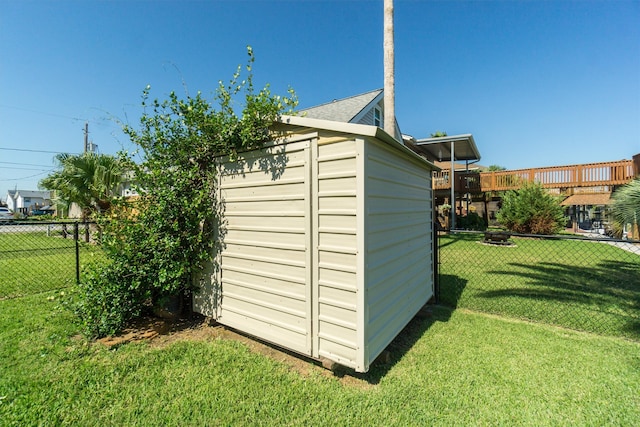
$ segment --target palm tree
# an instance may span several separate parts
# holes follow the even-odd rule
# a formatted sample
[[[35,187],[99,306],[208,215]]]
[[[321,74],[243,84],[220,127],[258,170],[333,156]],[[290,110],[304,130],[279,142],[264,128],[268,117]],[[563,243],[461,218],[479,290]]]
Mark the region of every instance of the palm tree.
[[[110,209],[112,199],[118,195],[123,179],[123,169],[117,158],[113,156],[93,153],[87,153],[76,155],[62,153],[55,157],[61,168],[40,181],[39,185],[46,189],[55,190],[57,200],[68,207],[74,202],[83,210],[83,219],[87,218],[92,212],[104,212]]]
[[[615,220],[624,227],[625,225],[630,224],[636,233],[640,224],[640,178],[636,178],[636,179],[618,189],[612,196],[613,202],[611,206],[611,211]]]

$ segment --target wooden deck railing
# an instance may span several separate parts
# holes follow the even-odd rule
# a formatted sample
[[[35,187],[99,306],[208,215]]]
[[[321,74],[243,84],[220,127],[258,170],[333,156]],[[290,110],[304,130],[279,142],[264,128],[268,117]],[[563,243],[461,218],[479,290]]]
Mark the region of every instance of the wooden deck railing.
[[[552,188],[565,189],[581,187],[607,187],[626,184],[634,178],[634,164],[632,160],[621,160],[621,161],[538,168],[484,172],[479,173],[455,171],[456,183],[455,192],[478,192],[501,191],[517,189],[525,182],[538,182],[545,188]],[[450,171],[442,170],[434,175],[433,186],[435,190],[441,190],[450,189]]]

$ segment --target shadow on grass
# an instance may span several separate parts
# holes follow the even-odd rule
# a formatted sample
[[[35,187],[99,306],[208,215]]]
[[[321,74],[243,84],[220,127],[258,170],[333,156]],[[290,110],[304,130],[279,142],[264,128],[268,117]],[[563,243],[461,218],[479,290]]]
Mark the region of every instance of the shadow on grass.
[[[404,356],[429,329],[435,322],[447,322],[450,318],[467,284],[467,280],[458,276],[448,275],[439,275],[441,291],[440,296],[440,305],[429,305],[425,307],[428,311],[426,315],[420,313],[413,318],[388,346],[381,356],[371,365],[369,372],[361,374],[347,368],[338,368],[335,372],[336,376],[340,377],[348,374],[372,384],[377,384]]]
[[[447,274],[440,274],[438,280],[439,280],[440,294],[440,304],[453,308],[457,308],[461,297],[467,285],[468,280],[459,276]]]
[[[397,363],[401,361],[404,356],[424,335],[429,330],[431,326],[438,322],[446,322],[450,319],[453,309],[439,305],[427,305],[428,315],[417,314],[405,327],[388,346],[379,358],[371,364],[370,369],[367,373],[357,373],[352,369],[344,367],[337,367],[334,371],[334,375],[339,378],[349,376],[366,382],[372,385],[378,384]]]
[[[607,331],[636,340],[640,340],[640,267],[639,263],[604,260],[589,267],[582,266],[578,267],[560,263],[548,262],[534,264],[518,263],[508,263],[508,269],[489,271],[486,274],[504,276],[502,281],[491,280],[491,290],[478,289],[475,298],[495,299],[515,297],[524,301],[529,300],[550,303],[544,306],[549,316],[559,319],[567,319],[572,323],[560,325],[595,332]],[[508,286],[513,283],[521,283],[517,287]],[[523,313],[528,309],[525,304]]]
[[[452,233],[442,234],[438,236],[438,246],[439,250],[451,245],[455,244],[459,242],[473,242],[481,240],[483,233],[479,232],[470,232],[468,233]]]

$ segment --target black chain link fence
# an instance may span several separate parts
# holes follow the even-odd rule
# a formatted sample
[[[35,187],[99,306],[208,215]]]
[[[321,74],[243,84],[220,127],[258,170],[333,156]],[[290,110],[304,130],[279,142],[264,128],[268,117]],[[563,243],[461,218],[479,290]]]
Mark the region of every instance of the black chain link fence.
[[[441,304],[556,325],[578,330],[623,337],[640,341],[640,242],[600,238],[586,238],[570,236],[538,236],[511,234],[506,241],[501,241],[505,236],[490,236],[482,232],[450,232],[438,236],[438,299]],[[0,223],[0,300],[66,288],[78,282],[85,264],[104,261],[98,242],[99,234],[96,223],[62,222]]]
[[[29,221],[31,222],[0,222],[0,300],[14,298],[68,287],[79,281],[83,265],[102,259],[100,248],[95,243],[98,236],[98,230],[95,223]]]
[[[482,232],[452,232],[438,236],[438,295],[440,304],[556,325],[572,329],[640,340],[640,242],[599,237],[588,238],[571,236],[495,235]]]

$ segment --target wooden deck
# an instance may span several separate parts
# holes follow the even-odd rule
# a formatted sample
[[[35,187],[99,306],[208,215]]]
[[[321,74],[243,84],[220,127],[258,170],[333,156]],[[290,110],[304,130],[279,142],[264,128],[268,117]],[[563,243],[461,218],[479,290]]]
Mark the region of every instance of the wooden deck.
[[[559,193],[569,195],[584,189],[596,193],[608,193],[612,191],[614,186],[624,185],[632,180],[636,174],[633,160],[621,160],[621,161],[525,169],[484,172],[464,172],[456,171],[455,176],[456,182],[455,191],[459,193],[475,193],[512,190],[517,189],[525,182],[540,182],[544,188],[557,189]],[[450,190],[449,170],[443,170],[433,175],[434,190]]]

